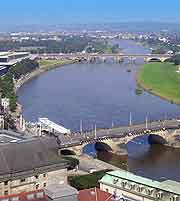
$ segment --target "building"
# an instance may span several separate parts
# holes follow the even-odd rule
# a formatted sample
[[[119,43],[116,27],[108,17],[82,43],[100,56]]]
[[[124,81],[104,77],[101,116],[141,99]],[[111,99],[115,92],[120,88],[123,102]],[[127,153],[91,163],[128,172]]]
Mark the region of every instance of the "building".
[[[8,72],[9,68],[10,67],[4,66],[0,66],[0,77],[2,77]]]
[[[10,103],[9,98],[1,98],[1,106],[5,109],[3,110],[8,110]]]
[[[37,191],[25,192],[17,194],[8,195],[4,196],[0,196],[0,201],[48,201],[48,199],[47,194],[46,196],[43,190],[35,190]]]
[[[100,189],[115,195],[122,195],[123,197],[127,197],[130,199],[146,201],[147,200],[153,200],[174,201],[179,201],[180,199],[180,183],[174,181],[168,180],[161,182],[156,181],[136,175],[126,171],[122,170],[117,170],[119,171],[114,171],[106,173],[106,174],[100,181]]]
[[[90,188],[92,189],[87,189],[79,191],[78,197],[78,201],[113,201],[113,200],[115,201],[115,198],[110,193],[106,192],[103,191],[98,188]]]
[[[0,196],[0,201],[118,201],[119,199],[108,193],[103,191],[98,188],[94,188],[82,190],[78,192],[76,189],[66,184],[64,185],[65,184],[61,185],[51,185],[46,188],[28,192],[24,192],[16,194],[8,195],[4,196]]]
[[[36,190],[41,189],[50,185],[55,184],[63,184],[67,183],[67,168],[68,164],[58,153],[58,145],[54,138],[44,138],[24,139],[18,140],[8,137],[8,135],[1,136],[2,142],[0,145],[0,196],[6,195],[17,194],[23,192],[27,192]]]
[[[4,117],[5,119],[4,113],[0,111],[0,129],[4,129],[4,122],[5,124],[4,119],[5,121]]]
[[[0,52],[0,66],[12,66],[18,62],[22,61],[24,59],[30,58],[30,56],[29,52],[12,52],[8,51],[10,52]]]

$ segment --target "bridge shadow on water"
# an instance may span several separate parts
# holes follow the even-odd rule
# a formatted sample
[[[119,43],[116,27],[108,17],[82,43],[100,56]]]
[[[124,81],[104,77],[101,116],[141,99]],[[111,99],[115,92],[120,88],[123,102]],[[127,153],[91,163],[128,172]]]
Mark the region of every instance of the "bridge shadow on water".
[[[93,157],[96,157],[98,152],[112,152],[112,148],[107,144],[103,142],[95,142],[97,143],[93,143],[85,145],[83,149],[83,153],[87,154]]]
[[[121,144],[120,143],[119,148],[127,149],[128,151],[128,155],[130,154],[131,156],[131,152],[134,153],[138,153],[138,149],[139,147],[140,153],[145,153],[143,152],[146,151],[144,150],[148,151],[150,147],[150,145],[158,144],[162,144],[160,145],[166,144],[166,140],[161,137],[161,136],[153,134],[149,135],[146,135],[138,137],[137,137],[132,140],[127,144]],[[85,145],[83,149],[83,153],[87,154],[94,157],[100,152],[113,152],[113,151],[110,145],[106,144],[106,142],[95,142],[97,143],[93,143]],[[142,152],[142,149],[145,151]],[[135,146],[135,151],[134,149]]]

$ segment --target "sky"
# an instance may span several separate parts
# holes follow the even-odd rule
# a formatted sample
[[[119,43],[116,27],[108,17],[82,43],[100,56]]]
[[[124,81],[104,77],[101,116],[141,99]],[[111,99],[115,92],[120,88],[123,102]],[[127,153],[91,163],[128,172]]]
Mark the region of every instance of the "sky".
[[[145,21],[168,22],[180,22],[180,14],[179,10],[180,6],[180,0],[1,0],[0,7],[0,24],[14,24],[18,25],[27,24],[60,24],[93,23],[114,22]]]

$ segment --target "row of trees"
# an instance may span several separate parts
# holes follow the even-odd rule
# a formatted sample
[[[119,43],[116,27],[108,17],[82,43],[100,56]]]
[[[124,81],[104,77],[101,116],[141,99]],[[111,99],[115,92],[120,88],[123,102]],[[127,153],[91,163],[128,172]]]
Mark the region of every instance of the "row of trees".
[[[11,111],[15,111],[16,107],[16,103],[17,99],[14,89],[13,77],[12,76],[10,73],[7,73],[7,75],[0,79],[0,83],[2,96],[4,99],[4,97],[9,98],[10,102],[10,109]]]
[[[118,44],[112,45],[107,42],[109,41],[103,40],[99,41],[92,41],[89,45],[86,50],[89,53],[98,53],[96,52],[101,53],[118,53],[119,51],[119,46]]]
[[[38,67],[39,69],[39,63],[35,60],[34,60],[27,59],[23,60],[12,67],[9,71],[10,74],[16,79],[20,79],[21,76],[31,72],[37,69]]]
[[[2,97],[5,97],[10,99],[10,109],[13,113],[16,109],[16,107],[17,99],[16,94],[14,88],[14,82],[13,78],[18,79],[23,75],[27,75],[26,74],[31,72],[39,67],[39,65],[37,61],[33,61],[29,59],[27,59],[18,63],[14,66],[10,68],[8,73],[3,77],[0,78],[0,87],[2,95]]]
[[[6,51],[15,49],[16,50],[25,50],[30,51],[35,54],[40,53],[69,53],[82,52],[82,51],[87,49],[88,52],[93,53],[91,52],[110,53],[115,53],[118,51],[119,47],[118,45],[111,45],[105,40],[94,40],[93,38],[86,36],[83,37],[79,36],[71,36],[73,37],[67,36],[69,37],[62,37],[62,40],[58,41],[52,40],[41,40],[37,41],[31,40],[25,40],[20,42],[14,41],[0,41],[0,51]]]
[[[0,41],[0,51],[6,51],[15,49],[17,50],[23,48],[23,50],[31,50],[31,53],[63,53],[80,52],[84,50],[92,40],[92,38],[86,37],[74,36],[72,37],[63,37],[61,41],[49,40],[41,40],[37,41],[31,40],[26,40],[19,42],[8,41],[4,42],[5,41]]]

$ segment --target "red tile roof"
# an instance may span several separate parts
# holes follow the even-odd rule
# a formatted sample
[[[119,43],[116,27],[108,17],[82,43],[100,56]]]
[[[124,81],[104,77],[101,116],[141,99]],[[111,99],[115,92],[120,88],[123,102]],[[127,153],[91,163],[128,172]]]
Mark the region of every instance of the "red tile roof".
[[[79,201],[113,201],[113,196],[110,194],[106,192],[99,190],[101,189],[95,188],[91,188],[93,189],[87,189],[79,191],[78,200]]]
[[[20,201],[48,201],[48,197],[45,194],[43,190],[35,190],[37,191],[25,192],[18,194],[13,194],[4,196],[0,196],[0,201],[5,201],[3,200],[10,201],[14,199]]]

